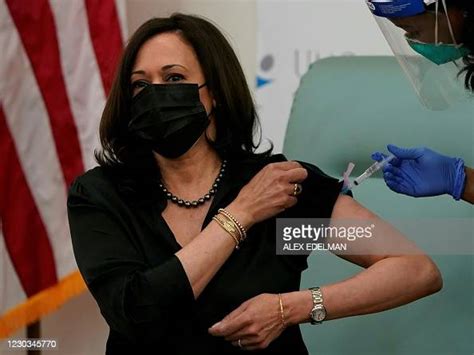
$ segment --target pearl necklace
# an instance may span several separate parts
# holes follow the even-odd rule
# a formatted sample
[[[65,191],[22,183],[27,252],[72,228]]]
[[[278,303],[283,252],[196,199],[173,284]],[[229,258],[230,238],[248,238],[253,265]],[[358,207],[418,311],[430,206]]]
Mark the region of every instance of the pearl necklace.
[[[159,186],[162,190],[168,200],[176,204],[181,207],[191,208],[194,207],[198,207],[203,204],[207,201],[211,199],[211,197],[215,194],[223,176],[225,169],[227,161],[223,160],[219,173],[214,182],[210,190],[202,197],[194,201],[184,200],[171,193],[164,185],[162,181],[159,184]]]

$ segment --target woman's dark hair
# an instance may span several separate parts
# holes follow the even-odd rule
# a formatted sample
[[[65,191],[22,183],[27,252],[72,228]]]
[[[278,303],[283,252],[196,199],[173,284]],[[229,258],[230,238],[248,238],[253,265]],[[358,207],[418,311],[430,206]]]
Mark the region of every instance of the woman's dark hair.
[[[464,64],[467,66],[460,72],[466,74],[465,79],[465,84],[467,89],[474,92],[474,0],[456,0],[455,2],[463,3],[464,5],[462,8],[460,4],[460,9],[464,10],[464,24],[463,37],[461,40],[471,52],[471,53],[464,58]]]
[[[462,33],[462,38],[459,39],[459,42],[464,44],[471,52],[471,53],[464,57],[463,62],[464,60],[465,67],[461,70],[460,75],[465,74],[465,85],[468,90],[474,91],[474,0],[445,0],[448,7],[452,7],[462,12],[464,17]]]
[[[465,88],[474,92],[474,0],[446,0],[446,4],[448,8],[454,8],[462,13],[464,17],[462,33],[462,37],[458,39],[459,43],[462,43],[472,52],[463,58],[465,67],[461,69],[459,76],[465,75]],[[433,12],[437,5],[433,3],[425,7]],[[444,11],[444,7],[440,6],[440,11]]]
[[[216,102],[214,113],[216,128],[216,141],[211,141],[206,137],[216,150],[220,156],[230,158],[256,158],[270,155],[273,147],[260,154],[254,153],[261,140],[261,135],[257,144],[253,143],[255,130],[261,133],[255,106],[242,69],[236,55],[227,40],[215,26],[206,20],[198,17],[176,13],[168,18],[153,18],[146,22],[133,34],[124,50],[100,123],[100,138],[102,149],[95,152],[96,159],[100,166],[120,172],[135,186],[143,186],[147,177],[157,172],[157,166],[150,148],[145,147],[128,132],[132,94],[130,83],[131,72],[138,52],[146,41],[159,34],[176,31],[193,48],[203,71],[206,83]]]

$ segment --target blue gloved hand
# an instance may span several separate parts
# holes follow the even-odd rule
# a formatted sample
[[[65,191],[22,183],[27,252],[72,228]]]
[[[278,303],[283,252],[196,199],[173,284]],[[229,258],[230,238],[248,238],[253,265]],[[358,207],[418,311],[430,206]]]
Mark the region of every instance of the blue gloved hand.
[[[383,169],[384,179],[388,187],[395,192],[415,197],[438,196],[436,195],[448,194],[459,200],[463,192],[466,176],[465,178],[464,161],[461,159],[444,156],[425,147],[411,148],[401,148],[394,145],[388,145],[387,149],[397,157],[385,165]],[[372,158],[377,161],[381,161],[386,155],[376,152],[372,154]]]

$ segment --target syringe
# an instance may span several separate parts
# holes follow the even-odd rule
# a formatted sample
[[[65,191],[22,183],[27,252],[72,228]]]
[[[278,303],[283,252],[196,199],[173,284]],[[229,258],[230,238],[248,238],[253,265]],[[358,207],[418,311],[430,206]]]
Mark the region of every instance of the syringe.
[[[391,154],[385,158],[381,161],[380,162],[376,162],[373,164],[367,169],[351,183],[347,186],[346,186],[344,190],[347,191],[352,189],[356,186],[360,185],[360,184],[371,176],[376,172],[380,170],[384,165],[396,157],[392,154]]]

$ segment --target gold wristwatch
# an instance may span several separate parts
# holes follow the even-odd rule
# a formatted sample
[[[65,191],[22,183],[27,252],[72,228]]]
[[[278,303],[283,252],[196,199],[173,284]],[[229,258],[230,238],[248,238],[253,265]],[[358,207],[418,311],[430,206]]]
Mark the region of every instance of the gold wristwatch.
[[[323,296],[320,287],[313,287],[308,289],[311,291],[313,303],[313,307],[310,313],[310,318],[312,326],[313,325],[322,323],[326,317],[326,310],[323,304]]]

